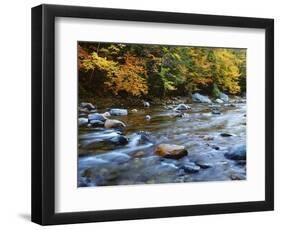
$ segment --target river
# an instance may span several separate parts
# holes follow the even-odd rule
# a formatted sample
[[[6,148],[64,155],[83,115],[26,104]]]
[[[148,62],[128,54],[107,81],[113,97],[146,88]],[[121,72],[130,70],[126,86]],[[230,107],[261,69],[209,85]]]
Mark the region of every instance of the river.
[[[221,114],[213,114],[211,104],[194,103],[188,104],[192,109],[187,111],[181,116],[175,116],[174,105],[152,105],[146,108],[142,105],[124,108],[128,110],[128,116],[114,116],[113,118],[125,123],[127,127],[122,131],[114,129],[98,128],[79,128],[78,147],[78,187],[117,185],[147,184],[170,183],[239,180],[246,180],[246,161],[228,159],[224,156],[232,147],[246,143],[246,103],[244,99],[230,104],[214,105],[219,107]],[[179,159],[169,159],[156,155],[154,150],[160,143],[182,145],[188,150],[188,155]],[[112,140],[121,136],[129,141],[125,143],[117,143]],[[99,114],[108,110],[101,105],[97,105]],[[192,166],[194,170],[187,170],[183,167],[186,163]]]

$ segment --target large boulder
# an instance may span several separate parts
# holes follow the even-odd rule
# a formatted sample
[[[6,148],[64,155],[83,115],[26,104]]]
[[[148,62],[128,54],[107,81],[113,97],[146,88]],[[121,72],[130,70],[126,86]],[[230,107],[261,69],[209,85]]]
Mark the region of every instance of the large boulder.
[[[246,160],[246,145],[244,144],[242,145],[236,146],[230,149],[229,152],[225,153],[225,157],[232,160]]]
[[[111,114],[109,115],[116,116],[124,116],[128,115],[128,113],[127,109],[123,109],[113,108],[115,109],[110,109],[109,113]]]
[[[207,97],[209,96],[205,96],[198,93],[196,93],[192,95],[192,100],[193,102],[202,103],[211,103],[211,100]]]
[[[174,109],[178,111],[186,110],[190,110],[192,108],[189,106],[184,104],[180,104]]]
[[[160,144],[156,147],[155,152],[158,155],[166,158],[177,159],[181,158],[187,155],[188,153],[184,146],[179,145],[165,144]]]
[[[228,102],[229,98],[228,95],[225,94],[221,92],[219,94],[219,99],[220,99],[225,102]]]
[[[113,128],[122,129],[126,127],[126,125],[122,122],[118,120],[111,119],[107,119],[105,122],[104,127],[107,128]]]
[[[89,113],[88,118],[90,121],[93,120],[98,120],[104,122],[105,122],[107,118],[102,114],[96,113],[92,113],[94,114],[90,114]]]

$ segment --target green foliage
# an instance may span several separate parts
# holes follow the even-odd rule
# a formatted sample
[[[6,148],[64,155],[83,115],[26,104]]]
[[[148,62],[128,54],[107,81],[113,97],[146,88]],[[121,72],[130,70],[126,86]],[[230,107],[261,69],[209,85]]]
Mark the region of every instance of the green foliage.
[[[86,94],[86,90],[94,93],[101,92],[108,94],[126,96],[128,95],[140,97],[149,96],[155,96],[159,97],[171,95],[189,95],[197,91],[202,91],[211,94],[215,97],[222,91],[232,94],[238,94],[246,91],[246,49],[211,48],[193,47],[158,45],[125,44],[105,43],[91,43],[79,42],[78,51],[79,81],[79,87],[82,89],[80,94]]]
[[[213,97],[217,97],[215,98],[219,97],[220,93],[221,93],[216,83],[214,83],[213,86],[212,93]]]

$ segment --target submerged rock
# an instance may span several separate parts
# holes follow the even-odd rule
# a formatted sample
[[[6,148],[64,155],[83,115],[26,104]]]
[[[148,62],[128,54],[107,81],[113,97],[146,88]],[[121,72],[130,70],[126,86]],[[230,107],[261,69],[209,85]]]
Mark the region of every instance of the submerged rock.
[[[225,157],[232,160],[246,160],[246,145],[244,144],[242,145],[236,146],[230,149],[229,152],[225,153]]]
[[[92,113],[94,114],[89,114],[88,117],[89,121],[94,120],[98,120],[104,122],[105,122],[107,118],[102,114],[96,113]]]
[[[106,161],[110,163],[115,163],[120,164],[128,162],[130,159],[130,158],[127,154],[119,153],[107,153],[105,154],[101,154],[96,157],[98,159],[102,159],[100,160]]]
[[[79,126],[87,126],[88,122],[88,119],[86,118],[79,118],[78,121]]]
[[[113,128],[122,129],[126,127],[126,125],[122,122],[118,120],[108,119],[107,119],[104,124],[104,127],[107,128]]]
[[[205,96],[198,93],[196,93],[192,95],[192,100],[193,102],[202,103],[211,103],[211,100],[207,97],[209,96]]]
[[[116,108],[112,109],[109,111],[110,115],[115,116],[124,116],[128,115],[128,113],[127,109],[119,109]]]
[[[93,177],[94,174],[93,173],[91,169],[87,169],[83,171],[81,175],[83,177],[87,177],[89,178]]]
[[[180,104],[174,109],[177,110],[189,110],[192,108],[189,106],[184,104]]]
[[[204,139],[202,140],[209,141],[215,140],[214,139],[214,137],[206,135],[202,137]]]
[[[188,153],[184,146],[179,145],[165,144],[160,144],[156,147],[155,152],[158,155],[166,158],[177,159],[181,158],[187,155]]]
[[[135,113],[139,111],[137,109],[133,109],[132,108],[131,112]]]
[[[144,151],[139,151],[135,153],[134,152],[133,157],[137,158],[141,158],[145,156],[146,155]]]

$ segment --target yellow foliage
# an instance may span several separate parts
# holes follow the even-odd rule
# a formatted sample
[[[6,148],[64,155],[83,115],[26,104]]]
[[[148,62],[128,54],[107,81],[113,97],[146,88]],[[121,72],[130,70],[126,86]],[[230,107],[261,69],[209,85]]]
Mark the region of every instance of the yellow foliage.
[[[126,54],[125,57],[125,63],[119,67],[119,68],[115,73],[115,77],[112,78],[107,82],[106,83],[113,92],[114,92],[117,96],[118,92],[124,91],[134,96],[138,96],[142,94],[147,94],[148,90],[146,79],[145,80],[146,75],[146,71],[144,66],[144,62],[140,59],[136,57]]]

